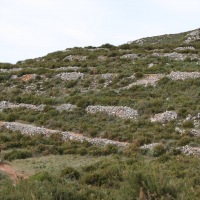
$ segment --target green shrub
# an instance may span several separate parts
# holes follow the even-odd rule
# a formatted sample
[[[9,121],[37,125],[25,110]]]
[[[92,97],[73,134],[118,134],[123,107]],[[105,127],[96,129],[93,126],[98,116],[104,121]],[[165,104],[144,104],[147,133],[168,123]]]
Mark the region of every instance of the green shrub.
[[[154,147],[153,150],[153,156],[156,157],[163,155],[166,151],[166,148],[162,145],[158,145]]]
[[[80,173],[78,171],[71,167],[68,167],[66,168],[61,171],[60,177],[63,179],[64,178],[65,179],[78,180],[80,177]]]
[[[45,172],[40,172],[30,177],[30,180],[35,181],[41,181],[39,182],[47,181],[51,182],[52,181],[52,177],[50,176],[48,172],[44,171]]]
[[[4,155],[4,159],[11,161],[15,159],[24,159],[32,157],[32,153],[30,151],[24,150],[14,150],[11,152],[7,153]]]

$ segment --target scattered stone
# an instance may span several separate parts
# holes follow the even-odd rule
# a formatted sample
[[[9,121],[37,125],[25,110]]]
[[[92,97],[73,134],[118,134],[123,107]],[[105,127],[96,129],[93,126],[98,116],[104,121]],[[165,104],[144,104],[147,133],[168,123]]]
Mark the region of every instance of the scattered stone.
[[[191,132],[191,134],[195,136],[196,137],[200,137],[200,130],[194,129],[192,129]]]
[[[184,134],[185,132],[185,130],[178,127],[177,128],[176,126],[175,131],[181,134]]]
[[[84,74],[79,72],[72,72],[66,73],[68,72],[64,73],[66,72],[62,73],[55,76],[58,77],[65,81],[76,80],[80,78],[82,79],[84,76]]]
[[[155,116],[154,117],[150,118],[151,122],[159,122],[164,123],[170,121],[171,121],[177,118],[177,113],[174,111],[166,111],[166,112],[153,115]]]
[[[86,112],[89,113],[94,114],[99,112],[103,112],[109,114],[107,115],[115,116],[125,119],[136,119],[138,115],[138,112],[135,110],[129,107],[118,106],[114,107],[116,106],[102,106],[98,105],[96,106],[89,106],[86,108]]]
[[[173,80],[183,80],[191,78],[193,79],[198,78],[200,77],[200,72],[178,72],[180,71],[174,72],[173,71],[168,75],[167,76],[167,77]]]
[[[154,65],[155,64],[151,63],[148,65],[148,68],[152,68]]]

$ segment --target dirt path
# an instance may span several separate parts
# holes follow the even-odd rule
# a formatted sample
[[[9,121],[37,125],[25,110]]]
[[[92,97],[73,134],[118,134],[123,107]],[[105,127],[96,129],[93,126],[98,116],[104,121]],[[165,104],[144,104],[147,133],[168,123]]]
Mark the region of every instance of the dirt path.
[[[6,173],[13,181],[14,184],[18,183],[20,180],[28,178],[26,175],[16,172],[12,167],[7,164],[2,164],[4,163],[0,164],[0,171],[2,171]]]

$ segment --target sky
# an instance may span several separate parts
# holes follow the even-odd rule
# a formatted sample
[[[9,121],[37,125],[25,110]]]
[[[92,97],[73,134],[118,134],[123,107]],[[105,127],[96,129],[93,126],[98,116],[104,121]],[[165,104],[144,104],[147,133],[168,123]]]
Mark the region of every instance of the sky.
[[[1,0],[0,13],[0,62],[16,63],[17,61],[44,56],[49,53],[73,47],[98,46],[107,43],[118,45],[141,38],[158,35],[183,32],[200,28],[200,11],[199,13],[200,4],[200,0]]]

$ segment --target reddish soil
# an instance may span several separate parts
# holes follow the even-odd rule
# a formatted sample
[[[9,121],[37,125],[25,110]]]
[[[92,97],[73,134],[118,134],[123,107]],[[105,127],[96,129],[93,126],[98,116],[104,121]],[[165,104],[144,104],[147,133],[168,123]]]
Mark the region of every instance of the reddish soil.
[[[33,79],[34,77],[34,75],[30,74],[26,74],[28,75],[24,75],[18,80],[26,82]]]
[[[28,178],[27,176],[21,173],[16,172],[12,167],[7,164],[2,164],[4,163],[0,164],[0,171],[3,171],[4,172],[13,180],[14,184],[18,183],[20,180]]]

